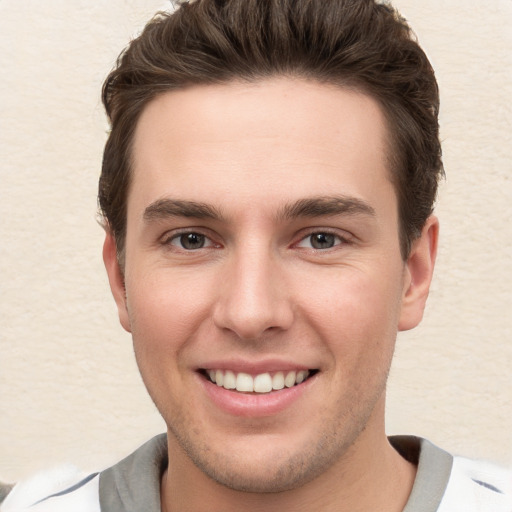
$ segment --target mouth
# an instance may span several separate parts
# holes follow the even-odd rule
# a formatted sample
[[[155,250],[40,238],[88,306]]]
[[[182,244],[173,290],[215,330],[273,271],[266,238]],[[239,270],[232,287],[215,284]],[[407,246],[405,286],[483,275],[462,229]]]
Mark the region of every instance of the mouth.
[[[200,372],[207,380],[216,385],[225,389],[241,393],[258,394],[263,394],[281,390],[285,388],[291,388],[300,385],[318,373],[318,369],[267,372],[254,375],[242,372],[235,372],[230,370],[214,369],[201,369]]]

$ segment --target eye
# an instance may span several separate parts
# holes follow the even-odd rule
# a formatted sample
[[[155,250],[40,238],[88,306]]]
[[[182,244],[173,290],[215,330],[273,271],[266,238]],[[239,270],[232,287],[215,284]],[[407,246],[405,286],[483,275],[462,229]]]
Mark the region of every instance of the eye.
[[[213,246],[211,240],[204,235],[196,232],[188,232],[175,235],[168,241],[169,244],[188,251],[191,251]]]
[[[342,238],[338,236],[328,232],[316,232],[310,234],[299,242],[298,247],[308,248],[312,248],[316,250],[323,250],[332,248],[344,242]]]

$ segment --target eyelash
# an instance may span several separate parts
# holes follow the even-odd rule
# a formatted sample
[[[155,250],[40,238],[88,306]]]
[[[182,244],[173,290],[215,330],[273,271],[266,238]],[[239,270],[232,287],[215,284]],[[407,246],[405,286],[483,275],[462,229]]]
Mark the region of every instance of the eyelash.
[[[302,236],[298,242],[292,244],[292,247],[308,250],[312,250],[316,252],[326,252],[330,250],[336,250],[337,247],[351,244],[350,237],[346,237],[327,229],[318,229],[316,230],[311,230]],[[170,234],[166,234],[162,239],[161,243],[165,246],[172,246],[181,251],[188,252],[195,252],[202,249],[218,248],[222,246],[214,242],[210,236],[198,230],[189,229]],[[205,245],[195,248],[187,248],[183,246],[183,237],[194,235],[201,238]],[[334,244],[330,247],[314,247],[312,237],[316,235],[326,237]],[[301,244],[307,243],[309,238],[311,246],[307,247]],[[178,241],[178,244],[172,243]]]
[[[203,233],[198,230],[188,230],[184,230],[182,231],[164,235],[162,239],[162,245],[167,246],[174,246],[183,251],[188,252],[192,252],[196,251],[200,249],[206,249],[218,247],[220,245],[213,242],[211,237]],[[178,241],[179,242],[182,238],[188,236],[194,235],[202,238],[204,242],[209,245],[199,247],[195,249],[188,249],[183,247],[183,243],[179,244],[182,246],[178,246],[172,242]]]
[[[327,229],[319,229],[310,231],[304,236],[300,240],[300,241],[294,245],[298,247],[312,250],[321,252],[331,250],[329,249],[335,250],[339,246],[346,245],[351,243],[349,237],[345,237],[340,235],[340,234]],[[305,247],[301,245],[301,244],[309,240],[313,246],[313,238],[316,235],[321,235],[334,238],[334,243],[332,247],[320,248],[314,246],[309,247]]]

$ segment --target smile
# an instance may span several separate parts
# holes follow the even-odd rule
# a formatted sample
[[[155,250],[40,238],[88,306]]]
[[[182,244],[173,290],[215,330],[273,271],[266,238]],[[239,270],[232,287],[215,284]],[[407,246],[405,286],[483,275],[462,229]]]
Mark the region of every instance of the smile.
[[[205,375],[211,382],[224,389],[236,391],[244,393],[267,393],[293,387],[305,381],[317,371],[315,370],[280,371],[269,373],[263,373],[253,376],[247,373],[241,372],[237,373],[230,370],[211,369],[205,371]]]

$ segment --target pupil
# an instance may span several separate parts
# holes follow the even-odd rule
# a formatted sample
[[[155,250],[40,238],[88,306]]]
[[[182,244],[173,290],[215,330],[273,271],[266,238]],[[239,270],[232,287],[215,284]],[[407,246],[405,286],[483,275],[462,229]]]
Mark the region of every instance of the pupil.
[[[180,240],[182,245],[186,249],[198,249],[203,247],[205,242],[205,236],[195,233],[189,233],[181,236]]]
[[[334,235],[326,233],[317,233],[311,236],[311,245],[316,249],[333,248],[335,239]]]

